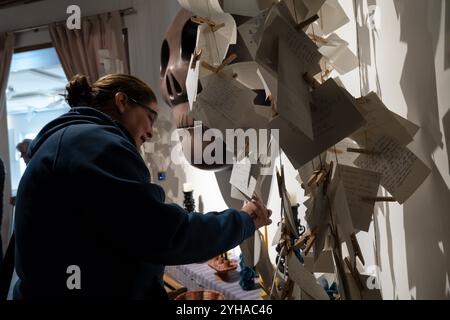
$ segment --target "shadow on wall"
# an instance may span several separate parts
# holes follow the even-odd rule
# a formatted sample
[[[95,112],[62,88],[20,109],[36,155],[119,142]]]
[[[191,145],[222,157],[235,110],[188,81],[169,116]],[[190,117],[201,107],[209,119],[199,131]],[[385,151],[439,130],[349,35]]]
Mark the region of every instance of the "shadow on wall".
[[[444,132],[446,143],[447,149],[447,153],[449,165],[449,176],[450,174],[450,109],[445,116],[444,116],[442,121],[443,123]]]
[[[363,22],[361,26],[358,22],[356,26],[357,30],[357,40],[361,67],[360,72],[360,78],[361,95],[365,95],[369,93],[370,89],[369,78],[369,69],[372,63],[371,56],[370,31],[367,19],[364,19],[365,15],[364,12],[363,3],[359,1],[354,3],[354,12],[356,12],[359,18],[359,22]],[[369,5],[374,4],[375,0],[368,0],[371,2],[367,4]]]
[[[401,79],[401,86],[408,108],[408,119],[420,125],[422,129],[417,136],[414,145],[416,154],[429,164],[432,171],[430,176],[404,206],[404,221],[408,279],[410,288],[415,290],[417,299],[442,299],[450,297],[450,292],[446,289],[450,270],[450,235],[448,231],[450,224],[450,192],[432,158],[434,151],[438,148],[443,148],[443,135],[440,129],[440,122],[437,93],[435,62],[443,1],[439,0],[426,1],[418,0],[395,0],[395,4],[401,27],[401,41],[407,44],[407,53]]]
[[[447,1],[442,1],[444,2],[445,10],[445,20],[446,18],[445,25],[445,53],[444,57],[445,61],[444,62],[445,70],[448,70],[450,67],[450,3]]]

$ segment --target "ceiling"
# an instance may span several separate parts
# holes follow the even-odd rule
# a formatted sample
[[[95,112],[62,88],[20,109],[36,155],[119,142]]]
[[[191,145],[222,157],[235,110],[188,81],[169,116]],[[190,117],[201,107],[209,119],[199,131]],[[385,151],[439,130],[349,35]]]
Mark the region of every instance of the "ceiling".
[[[18,6],[35,2],[41,1],[43,0],[0,0],[0,10],[6,8],[16,6]]]

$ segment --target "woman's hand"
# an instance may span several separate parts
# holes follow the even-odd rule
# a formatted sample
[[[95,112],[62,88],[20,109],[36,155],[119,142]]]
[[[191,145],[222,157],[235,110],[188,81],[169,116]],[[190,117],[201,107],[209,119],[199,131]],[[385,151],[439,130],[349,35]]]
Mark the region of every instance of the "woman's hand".
[[[249,214],[252,218],[255,224],[255,229],[257,230],[262,227],[268,225],[269,225],[273,222],[270,218],[271,214],[272,216],[272,211],[266,208],[264,204],[262,202],[258,197],[254,196],[251,202],[249,202],[240,210]]]

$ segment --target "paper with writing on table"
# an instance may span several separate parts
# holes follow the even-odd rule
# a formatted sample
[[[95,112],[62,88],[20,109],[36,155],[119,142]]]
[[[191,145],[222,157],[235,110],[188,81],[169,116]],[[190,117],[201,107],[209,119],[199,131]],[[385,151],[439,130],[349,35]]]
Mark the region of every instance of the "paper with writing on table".
[[[313,274],[309,271],[303,266],[295,255],[291,252],[288,257],[288,261],[289,277],[304,291],[315,300],[329,300],[329,298],[323,287],[317,283],[317,281]]]
[[[360,111],[364,116],[367,122],[366,126],[356,133],[351,137],[356,141],[367,148],[373,148],[373,146],[378,139],[383,136],[387,136],[396,141],[401,145],[405,146],[412,142],[414,136],[418,129],[416,125],[390,111],[379,98],[377,94],[371,91],[362,101],[358,103]]]
[[[230,179],[230,183],[245,195],[250,198],[252,197],[256,186],[256,179],[250,175],[251,169],[251,161],[247,158],[245,158],[234,165]]]
[[[430,169],[416,156],[408,148],[401,145],[389,137],[384,136],[379,138],[374,144],[374,148],[377,153],[376,155],[361,155],[356,159],[355,164],[359,167],[368,170],[381,173],[381,185],[392,194],[396,201],[402,204],[415,192],[429,175]]]
[[[318,24],[324,34],[329,34],[333,32],[346,24],[350,21],[348,17],[343,9],[337,0],[327,0],[320,9],[319,14],[320,19],[318,20]]]
[[[314,75],[320,72],[319,62],[322,57],[318,51],[317,47],[311,39],[302,31],[298,31],[287,22],[281,16],[276,16],[273,20],[271,24],[266,27],[256,55],[256,61],[273,74],[278,75],[279,53],[278,49],[279,41],[284,41],[289,49],[302,65],[304,72]]]
[[[277,110],[280,116],[289,121],[302,131],[309,139],[314,140],[310,107],[311,99],[309,85],[303,80],[303,74],[307,72],[308,67],[304,65],[304,60],[298,59],[296,55],[292,52],[287,44],[284,40],[280,39],[279,44],[278,88],[278,101]]]
[[[380,173],[342,165],[338,165],[336,169],[335,179],[339,179],[345,189],[345,193],[352,220],[352,223],[355,229],[368,232],[372,218],[374,207],[374,202],[362,200],[365,198],[374,198],[377,196],[381,177]]]
[[[257,16],[262,11],[268,8],[273,4],[273,0],[244,0],[246,1],[238,0],[223,0],[223,10],[228,13],[238,15],[244,16],[253,17]]]
[[[312,141],[300,130],[295,126],[281,117],[276,117],[269,123],[269,127],[273,129],[280,129],[280,143],[283,150],[293,165],[296,170],[317,156],[362,127],[365,123],[364,119],[356,108],[353,102],[341,88],[331,79],[312,92],[312,101],[314,106],[311,110],[312,121],[313,125],[314,140]]]

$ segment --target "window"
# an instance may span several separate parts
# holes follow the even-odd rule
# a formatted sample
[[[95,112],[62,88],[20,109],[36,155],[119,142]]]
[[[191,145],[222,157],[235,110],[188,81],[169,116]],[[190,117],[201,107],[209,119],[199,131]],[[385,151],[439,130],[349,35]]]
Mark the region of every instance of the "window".
[[[67,80],[54,47],[47,48],[14,53],[6,94],[7,100],[7,115],[12,186],[13,194],[15,194],[20,180],[25,170],[25,164],[15,146],[25,139],[33,139],[46,124],[69,110],[63,96]]]

